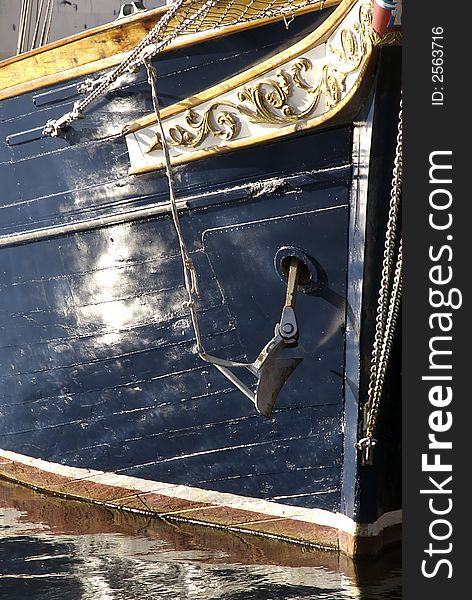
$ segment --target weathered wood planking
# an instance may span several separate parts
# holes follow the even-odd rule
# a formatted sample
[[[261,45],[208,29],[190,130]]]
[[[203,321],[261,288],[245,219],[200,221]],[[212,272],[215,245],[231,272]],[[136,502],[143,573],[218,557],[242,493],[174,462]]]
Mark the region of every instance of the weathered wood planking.
[[[215,370],[195,356],[192,330],[184,306],[182,272],[174,229],[167,214],[0,248],[0,383],[1,405],[0,447],[51,461],[55,473],[59,464],[104,470],[138,481],[142,478],[196,487],[196,495],[235,493],[284,509],[323,508],[334,518],[347,519],[353,531],[334,528],[326,539],[309,518],[301,527],[280,516],[260,522],[226,506],[185,506],[183,512],[198,521],[250,527],[255,531],[342,546],[354,554],[357,542],[351,535],[359,522],[377,524],[379,512],[399,507],[392,492],[382,495],[375,489],[389,474],[371,471],[361,499],[354,441],[359,417],[359,371],[366,368],[359,335],[376,290],[359,250],[366,227],[375,234],[367,252],[378,255],[378,225],[366,217],[369,146],[355,140],[371,134],[369,118],[362,112],[354,125],[346,114],[330,129],[309,132],[230,155],[213,156],[175,170],[178,195],[188,203],[180,218],[202,291],[198,304],[206,350],[222,357],[251,361],[271,336],[280,313],[285,287],[274,267],[274,255],[282,245],[300,246],[316,260],[320,285],[312,296],[301,294],[296,306],[301,330],[299,351],[305,358],[278,398],[273,421],[260,418],[252,405]],[[168,198],[163,174],[127,175],[127,154],[118,128],[151,106],[143,71],[95,105],[86,119],[73,124],[61,139],[39,139],[15,145],[4,144],[5,137],[66,113],[74,99],[69,90],[34,104],[31,92],[0,102],[0,176],[7,182],[0,207],[0,235],[98,218],[134,207],[145,207]],[[215,74],[222,81],[283,48],[279,23],[260,28],[244,45],[244,32],[200,44],[190,70],[185,48],[158,57],[163,107],[193,95]],[[316,13],[298,17],[289,31],[300,37]],[[34,473],[10,464],[12,477],[34,485]],[[395,110],[384,111],[381,102],[397,100],[378,87],[379,120]],[[376,206],[386,194],[374,182],[371,202]],[[134,510],[140,498],[129,495],[117,504]],[[374,155],[381,156],[390,133],[384,131]],[[374,181],[391,166],[388,160],[371,174]],[[153,505],[157,513],[170,504],[161,498]],[[70,489],[80,487],[77,481],[66,482]],[[181,510],[181,498],[171,508]],[[239,50],[227,52],[233,42]]]

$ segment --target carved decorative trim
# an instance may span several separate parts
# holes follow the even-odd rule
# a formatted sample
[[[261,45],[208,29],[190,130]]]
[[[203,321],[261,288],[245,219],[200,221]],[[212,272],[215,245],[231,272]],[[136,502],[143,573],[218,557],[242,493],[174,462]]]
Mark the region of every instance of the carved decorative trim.
[[[373,44],[376,46],[389,45],[397,45],[402,43],[403,37],[402,31],[393,31],[388,33],[383,36],[379,35],[376,31],[372,31],[371,35]]]
[[[172,161],[178,164],[220,151],[225,151],[258,143],[324,122],[336,114],[349,99],[359,86],[372,51],[372,4],[363,0],[354,4],[342,22],[320,43],[262,77],[255,78],[213,99],[163,119],[164,127]],[[157,125],[153,124],[126,135],[131,161],[131,172],[136,173],[161,168],[163,160],[162,145]]]

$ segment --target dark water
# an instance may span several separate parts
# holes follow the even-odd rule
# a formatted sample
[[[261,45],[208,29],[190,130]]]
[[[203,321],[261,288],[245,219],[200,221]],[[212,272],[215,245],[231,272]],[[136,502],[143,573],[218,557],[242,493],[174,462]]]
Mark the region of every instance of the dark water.
[[[144,599],[195,600],[332,600],[337,599],[396,600],[401,598],[401,576],[399,551],[389,553],[380,560],[355,565],[349,560],[328,552],[316,552],[293,545],[199,527],[168,524],[80,503],[49,497],[0,481],[0,600],[140,600]]]

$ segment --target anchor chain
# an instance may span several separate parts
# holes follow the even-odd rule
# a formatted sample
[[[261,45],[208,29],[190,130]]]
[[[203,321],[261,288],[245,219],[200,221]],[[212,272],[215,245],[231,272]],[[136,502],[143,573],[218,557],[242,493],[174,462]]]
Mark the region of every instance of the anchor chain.
[[[364,417],[363,428],[364,436],[355,445],[362,453],[362,465],[371,465],[373,460],[373,449],[377,443],[375,436],[381,399],[399,312],[402,288],[402,239],[399,240],[395,259],[398,213],[401,200],[402,180],[402,101],[400,106],[394,165],[391,186],[389,210],[384,247],[381,280],[377,308],[375,333],[371,361],[367,400],[363,408]]]
[[[194,265],[189,253],[181,228],[175,192],[173,174],[168,144],[166,138],[160,112],[159,101],[157,91],[157,73],[155,67],[152,65],[150,57],[143,57],[143,62],[147,72],[148,78],[148,82],[151,88],[153,106],[160,133],[164,157],[165,169],[168,185],[172,218],[178,239],[182,262],[187,300],[182,307],[190,309],[191,318],[195,336],[197,353],[200,357],[205,359],[205,352],[203,348],[196,307],[195,296],[199,296],[197,273]]]

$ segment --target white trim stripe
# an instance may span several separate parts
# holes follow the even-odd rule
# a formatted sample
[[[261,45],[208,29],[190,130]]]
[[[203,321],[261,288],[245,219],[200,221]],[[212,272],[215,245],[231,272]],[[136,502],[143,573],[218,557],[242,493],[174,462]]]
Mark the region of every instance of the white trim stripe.
[[[201,489],[189,486],[172,484],[89,469],[67,466],[0,449],[0,456],[10,461],[34,468],[40,471],[65,477],[72,481],[85,480],[104,485],[129,490],[131,495],[138,493],[152,493],[174,498],[220,507],[230,508],[263,514],[269,518],[282,518],[329,527],[356,537],[375,537],[384,529],[402,523],[402,511],[396,511],[385,513],[376,522],[369,524],[359,524],[344,514],[331,512],[321,509],[309,509],[233,494]]]

